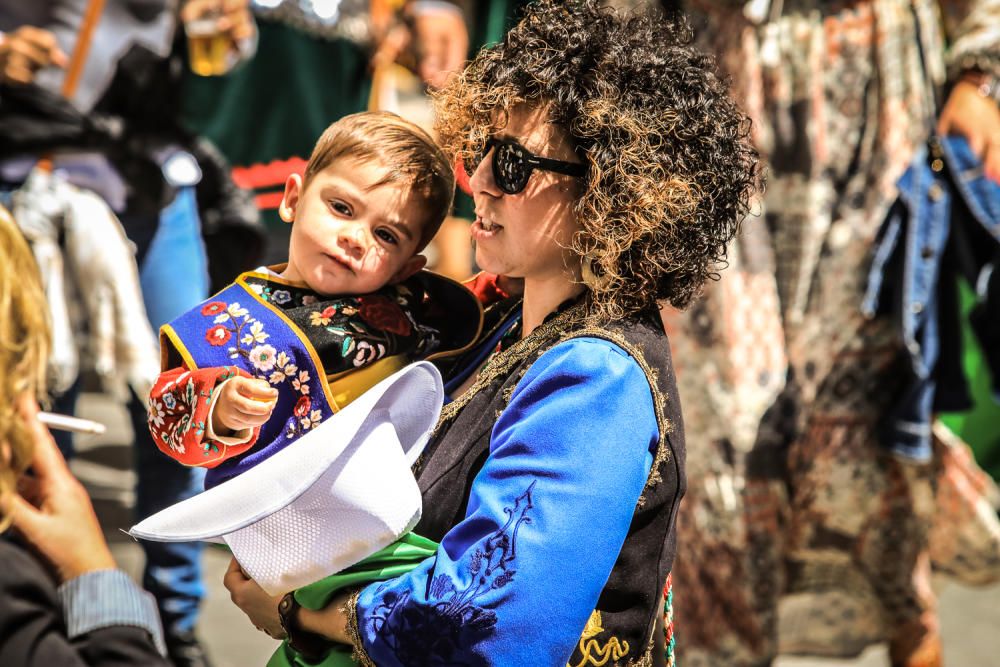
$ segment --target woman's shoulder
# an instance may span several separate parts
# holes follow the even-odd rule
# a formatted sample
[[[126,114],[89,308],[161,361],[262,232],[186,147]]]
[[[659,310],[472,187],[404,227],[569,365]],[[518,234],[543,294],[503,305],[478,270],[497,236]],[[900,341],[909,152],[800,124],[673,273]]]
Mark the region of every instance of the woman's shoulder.
[[[607,411],[615,407],[630,414],[637,408],[636,400],[641,397],[644,405],[647,396],[652,398],[653,410],[661,433],[672,434],[680,446],[681,433],[674,426],[681,423],[678,393],[668,340],[661,323],[649,317],[625,319],[610,326],[584,326],[565,333],[562,338],[536,359],[518,384],[519,389],[546,381],[553,387],[568,388],[591,395]]]
[[[560,356],[572,358],[585,367],[591,367],[600,366],[601,361],[608,355],[614,355],[614,358],[620,358],[635,363],[634,359],[628,348],[627,342],[601,336],[594,333],[585,332],[565,339],[558,342],[543,354],[542,358],[549,356]]]
[[[524,379],[530,381],[543,376],[562,376],[571,384],[583,382],[609,386],[625,384],[647,384],[647,380],[644,365],[636,356],[640,352],[631,348],[625,340],[618,341],[597,335],[584,333],[557,342],[537,358],[525,374]]]
[[[588,368],[599,364],[595,355],[600,350],[616,355],[636,365],[645,372],[651,368],[661,368],[671,364],[666,334],[661,323],[649,317],[630,317],[617,322],[599,325],[585,324],[568,331],[563,336],[561,340],[551,347],[549,351],[561,355],[569,355],[579,359]]]

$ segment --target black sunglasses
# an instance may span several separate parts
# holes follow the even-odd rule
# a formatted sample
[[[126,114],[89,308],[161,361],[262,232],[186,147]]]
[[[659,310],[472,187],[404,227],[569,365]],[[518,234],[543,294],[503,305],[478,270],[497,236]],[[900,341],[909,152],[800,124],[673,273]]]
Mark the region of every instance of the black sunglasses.
[[[493,149],[492,170],[494,181],[503,193],[513,195],[522,192],[526,186],[533,171],[539,169],[576,177],[584,177],[588,171],[585,164],[573,163],[536,156],[517,142],[509,139],[490,138],[486,142],[481,152],[473,164],[466,164],[466,171],[471,175],[485,156]]]

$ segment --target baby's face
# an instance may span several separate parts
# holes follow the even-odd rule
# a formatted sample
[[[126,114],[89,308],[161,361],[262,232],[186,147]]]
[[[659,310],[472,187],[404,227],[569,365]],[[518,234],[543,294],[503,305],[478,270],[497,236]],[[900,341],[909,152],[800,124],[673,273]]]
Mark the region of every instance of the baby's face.
[[[290,280],[304,282],[314,291],[324,295],[365,294],[405,279],[422,268],[425,260],[416,253],[421,237],[421,226],[426,213],[408,185],[398,182],[379,183],[387,176],[387,171],[380,163],[347,158],[337,160],[316,175],[304,189],[299,175],[289,177],[279,213],[284,220],[292,223],[288,265],[282,276]]]

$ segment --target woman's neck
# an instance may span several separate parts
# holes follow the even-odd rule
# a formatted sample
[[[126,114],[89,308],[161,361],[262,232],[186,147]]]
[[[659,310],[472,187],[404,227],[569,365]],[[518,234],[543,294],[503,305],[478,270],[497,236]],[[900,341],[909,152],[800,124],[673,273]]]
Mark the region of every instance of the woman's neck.
[[[548,279],[525,280],[522,310],[522,327],[521,338],[525,337],[542,324],[546,316],[553,312],[565,301],[582,293],[585,288],[582,283],[569,280],[565,274]]]

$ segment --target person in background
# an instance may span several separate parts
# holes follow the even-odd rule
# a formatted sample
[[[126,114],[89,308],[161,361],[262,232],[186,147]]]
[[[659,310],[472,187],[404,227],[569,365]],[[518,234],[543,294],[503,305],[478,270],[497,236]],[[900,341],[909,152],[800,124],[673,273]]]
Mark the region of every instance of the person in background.
[[[119,666],[152,667],[169,665],[160,652],[164,640],[154,601],[117,568],[85,490],[70,472],[49,432],[38,420],[38,401],[44,399],[49,333],[45,310],[38,305],[44,298],[32,252],[5,208],[0,207],[0,361],[4,370],[0,377],[0,563],[0,664],[27,667]]]
[[[931,667],[942,663],[936,601],[930,586],[931,567],[963,571],[999,562],[994,538],[992,556],[961,553],[950,563],[936,562],[928,540],[931,527],[951,515],[934,501],[936,458],[932,451],[930,402],[922,419],[903,424],[897,411],[920,365],[942,351],[933,376],[957,370],[933,338],[903,342],[914,330],[927,329],[932,301],[915,300],[896,314],[865,307],[876,248],[885,238],[882,225],[910,201],[926,216],[943,194],[943,181],[916,200],[901,179],[912,166],[927,166],[930,134],[962,136],[982,162],[985,178],[1000,179],[1000,120],[995,85],[1000,72],[1000,4],[995,0],[863,0],[859,2],[693,0],[669,4],[688,13],[701,45],[716,56],[754,121],[754,141],[768,165],[768,188],[762,200],[762,219],[748,223],[719,282],[686,313],[664,311],[674,350],[690,445],[690,490],[679,518],[679,549],[674,579],[680,658],[688,667],[769,665],[780,651],[845,658],[885,641],[894,667]],[[948,234],[911,245],[905,260],[932,299],[939,289],[936,277]],[[934,229],[947,229],[949,220],[937,220]],[[952,399],[940,390],[938,406]]]
[[[32,150],[4,138],[0,176],[6,191],[21,187],[42,154],[51,155],[54,175],[96,192],[118,216],[135,247],[145,311],[154,330],[208,296],[209,280],[197,202],[200,168],[191,136],[177,130],[176,93],[170,82],[180,60],[171,56],[180,25],[211,16],[214,30],[224,40],[229,68],[253,53],[257,32],[245,0],[188,0],[181,5],[176,0],[108,0],[97,20],[79,81],[70,98],[71,112],[86,119],[111,119],[100,126],[110,133],[94,143],[43,131],[53,140]],[[38,116],[60,99],[89,1],[85,0],[49,0],[27,3],[16,0],[0,0],[0,95],[7,101],[38,101]],[[208,665],[207,657],[194,631],[204,590],[201,580],[201,545],[194,543],[142,543],[147,558],[142,584],[156,596],[170,658],[178,667]],[[135,435],[136,515],[144,517],[202,490],[203,471],[180,466],[159,454],[149,437],[144,396],[133,395],[127,403]],[[79,381],[54,401],[57,411],[73,413],[79,390]],[[72,451],[69,439],[62,443],[67,452]]]

